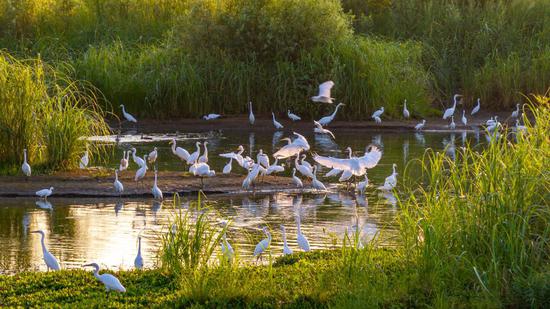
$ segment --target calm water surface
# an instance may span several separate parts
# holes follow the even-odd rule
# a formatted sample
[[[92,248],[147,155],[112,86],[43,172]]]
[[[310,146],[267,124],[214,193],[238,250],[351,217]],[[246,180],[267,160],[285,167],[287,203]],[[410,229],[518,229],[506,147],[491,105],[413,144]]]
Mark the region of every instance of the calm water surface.
[[[371,142],[380,145],[384,152],[379,165],[368,172],[371,185],[364,196],[337,190],[336,179],[321,178],[333,191],[327,194],[290,194],[281,192],[265,195],[211,196],[207,198],[213,206],[212,221],[232,220],[228,238],[244,260],[250,260],[255,244],[263,237],[259,227],[268,225],[273,233],[272,251],[275,256],[283,253],[279,225],[286,225],[290,248],[296,251],[296,213],[301,215],[302,230],[309,240],[313,249],[329,248],[340,242],[345,231],[360,229],[364,244],[375,237],[381,244],[392,245],[397,235],[395,218],[398,210],[395,196],[375,190],[391,172],[391,163],[397,163],[400,175],[407,161],[420,157],[428,147],[440,150],[446,149],[449,155],[453,155],[453,145],[459,147],[464,142],[479,143],[479,136],[474,133],[431,133],[335,132],[336,142],[324,136],[306,134],[313,151],[323,155],[344,157],[345,148],[350,146],[358,156]],[[0,200],[0,273],[12,273],[24,270],[45,270],[42,259],[40,236],[29,232],[39,228],[46,232],[46,245],[65,268],[80,267],[83,263],[94,261],[111,269],[127,269],[132,267],[137,250],[137,236],[142,234],[142,248],[146,267],[154,267],[160,235],[168,230],[174,210],[174,201],[166,200],[161,204],[149,199],[96,199],[60,198],[55,196],[50,199],[51,209],[44,209],[44,205],[31,198],[8,198]],[[278,141],[289,133],[232,132],[201,134],[177,134],[178,145],[192,152],[196,141],[209,140],[210,165],[219,172],[227,162],[216,154],[233,151],[241,144],[246,148],[245,154],[253,153],[254,157],[260,148],[270,155],[284,144]],[[140,156],[158,146],[159,151],[158,170],[184,170],[184,166],[171,153],[167,140],[173,136],[152,134],[144,136],[125,136],[118,145],[109,147],[107,162],[94,161],[98,165],[117,166],[123,150],[136,147]],[[175,207],[187,209],[196,196],[185,196]],[[233,172],[244,174],[244,170],[234,163]],[[128,173],[135,173],[136,167],[131,163]],[[328,169],[321,169],[319,175],[325,174]]]

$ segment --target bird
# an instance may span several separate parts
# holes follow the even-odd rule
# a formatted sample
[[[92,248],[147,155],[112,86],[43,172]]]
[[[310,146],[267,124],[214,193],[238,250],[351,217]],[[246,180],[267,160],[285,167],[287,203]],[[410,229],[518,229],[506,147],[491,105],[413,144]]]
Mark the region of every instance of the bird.
[[[149,163],[153,163],[157,160],[158,154],[157,147],[154,147],[153,151],[150,152],[148,156],[148,161]]]
[[[121,195],[124,190],[123,184],[119,181],[118,176],[118,170],[115,169],[115,179],[113,184],[115,192]]]
[[[106,273],[99,275],[99,265],[96,263],[89,263],[91,264],[86,264],[82,266],[85,267],[94,267],[94,275],[99,281],[103,283],[108,293],[111,289],[112,290],[120,292],[126,292],[125,288],[116,277],[110,274]]]
[[[310,170],[312,170],[312,166],[309,162],[305,161],[305,160],[307,156],[306,154],[302,154],[301,157],[300,163]]]
[[[464,126],[468,125],[467,124],[467,119],[465,115],[465,110],[463,110],[463,112],[461,120]]]
[[[160,188],[158,187],[157,182],[157,177],[158,173],[156,169],[155,168],[154,175],[154,183],[152,188],[152,192],[154,199],[162,200],[163,198],[163,194]]]
[[[263,227],[263,231],[266,236],[266,238],[260,241],[256,246],[253,254],[257,259],[261,258],[263,253],[269,248],[271,241],[271,235],[268,230],[267,227]]]
[[[222,116],[219,114],[212,113],[204,116],[203,115],[203,119],[209,121],[207,120],[212,120],[220,118]]]
[[[332,104],[334,100],[335,99],[331,97],[331,89],[334,85],[334,81],[328,81],[321,83],[319,86],[319,90],[318,95],[310,97],[313,102],[324,103]]]
[[[312,178],[314,177],[312,169],[309,166],[302,164],[299,163],[299,156],[296,156],[295,161],[295,168],[303,175],[307,177]]]
[[[135,268],[140,270],[142,269],[144,264],[142,255],[141,254],[141,236],[138,236],[138,250],[137,255],[134,261],[134,264]]]
[[[406,106],[407,101],[405,98],[404,102],[403,113],[404,118],[409,118],[410,116],[410,114]]]
[[[516,110],[513,111],[511,115],[511,118],[518,118],[519,116],[520,108],[520,104],[516,104]]]
[[[264,168],[258,163],[254,163],[252,167],[249,171],[247,176],[244,180],[242,186],[245,189],[249,189],[250,185],[252,185],[253,184],[260,173],[265,174],[266,172]]]
[[[457,100],[460,97],[462,97],[462,95],[456,94],[453,97],[453,105],[452,107],[445,110],[443,117],[443,119],[447,119],[448,118],[454,114],[456,108]]]
[[[81,157],[79,165],[80,169],[84,169],[88,166],[89,162],[89,158],[88,147],[86,144],[86,149],[83,156]]]
[[[141,165],[140,168],[136,171],[135,176],[136,185],[139,180],[143,179],[145,175],[147,170],[147,166],[146,163],[144,163],[142,167]],[[148,158],[147,157],[147,155],[144,155],[144,159]],[[145,162],[145,160],[143,161]]]
[[[383,186],[378,187],[378,189],[386,191],[389,191],[396,187],[397,183],[397,174],[396,169],[397,165],[394,163],[392,166],[393,171],[391,175],[387,177],[386,178]]]
[[[294,252],[288,247],[286,236],[286,230],[284,226],[285,225],[280,225],[282,235],[283,243],[283,254],[286,255],[290,255]]]
[[[60,270],[61,268],[58,261],[47,249],[44,242],[45,236],[45,235],[44,231],[40,230],[34,230],[36,231],[31,231],[31,233],[36,233],[41,235],[41,243],[43,255],[43,259],[47,267],[47,270]]]
[[[24,175],[28,177],[32,176],[31,175],[31,168],[27,161],[27,149],[25,149],[23,150],[24,156],[24,161],[21,167],[21,169]]]
[[[123,157],[120,161],[119,170],[120,171],[126,170],[128,167],[129,162],[128,161],[130,151],[123,151]]]
[[[320,134],[326,134],[330,135],[334,140],[335,138],[335,137],[333,133],[329,130],[324,128],[323,127],[320,123],[314,120],[314,124],[316,127],[314,128],[314,132]]]
[[[296,216],[297,226],[297,241],[298,245],[302,250],[306,252],[310,251],[310,247],[309,242],[301,230],[301,219],[300,215],[298,215]]]
[[[275,159],[275,160],[272,165],[271,163],[269,166],[266,170],[266,173],[264,174],[269,175],[275,173],[283,172],[284,171],[284,167],[282,165],[278,165],[278,159]]]
[[[229,162],[224,166],[223,170],[223,174],[227,174],[231,173],[232,167],[233,158],[230,158]]]
[[[427,120],[423,119],[422,122],[418,123],[415,127],[415,130],[418,131],[422,130],[424,128],[426,121]]]
[[[203,144],[204,148],[204,151],[202,155],[198,158],[198,162],[201,163],[208,163],[208,151],[207,147],[208,143],[206,140]]]
[[[359,182],[357,185],[356,189],[362,194],[364,194],[364,192],[367,187],[369,183],[369,181],[366,173],[365,175],[364,177],[364,181]]]
[[[516,119],[516,124],[515,128],[517,132],[525,132],[527,131],[527,127],[523,125],[520,125],[520,120],[518,119]]]
[[[327,191],[327,189],[325,185],[320,181],[317,179],[316,174],[317,170],[317,166],[316,164],[313,168],[313,175],[312,184],[313,188],[314,188],[319,191]]]
[[[470,114],[470,115],[474,115],[475,114],[478,112],[479,112],[480,108],[480,98],[477,99],[477,104],[472,110]]]
[[[122,103],[120,106],[122,109],[123,117],[129,122],[137,123],[137,121],[135,117],[130,114],[126,112],[125,107]]]
[[[302,188],[303,187],[303,183],[302,182],[296,175],[296,168],[293,168],[292,177],[293,182],[298,188]]]
[[[302,118],[297,115],[293,113],[289,110],[287,110],[287,112],[288,118],[292,120],[293,121],[297,121],[302,120],[300,119]]]
[[[327,116],[321,118],[318,122],[319,123],[323,126],[326,126],[330,124],[334,119],[338,111],[341,106],[345,106],[345,104],[341,103],[339,103],[336,107],[333,113]]]
[[[253,112],[252,106],[252,102],[250,100],[249,105],[249,121],[250,125],[254,125],[255,121],[255,118]]]
[[[486,121],[486,125],[489,126],[496,125],[494,124],[498,123],[498,116],[495,116],[490,119]]]
[[[54,187],[50,187],[49,189],[43,189],[36,192],[35,194],[40,197],[44,199],[45,200],[50,196],[53,194]]]
[[[137,156],[136,155],[136,151],[138,151],[134,148],[132,148],[132,156],[134,163],[141,167],[145,165],[146,161],[143,159]]]
[[[376,120],[376,118],[379,118],[384,112],[384,107],[381,107],[381,108],[377,110],[373,113],[371,117]],[[378,120],[377,123],[379,122]]]
[[[187,161],[186,159],[187,164],[194,164],[198,159],[200,155],[200,147],[201,143],[200,142],[196,142],[196,151],[192,153],[188,156]]]
[[[369,146],[369,151],[364,153],[363,157],[353,157],[346,159],[330,157],[321,156],[316,154],[313,157],[314,160],[321,165],[330,168],[334,168],[342,170],[343,172],[341,179],[345,179],[354,176],[363,176],[366,172],[367,169],[370,169],[376,166],[381,158],[382,153],[375,145]]]
[[[206,163],[201,163],[197,162],[191,166],[189,170],[194,175],[200,177],[201,181],[201,186],[204,186],[203,178],[206,177],[211,177],[215,176],[215,171],[210,169],[210,166]]]
[[[374,122],[378,124],[382,123],[382,121],[380,117],[376,116],[375,116],[372,118],[376,121]]]
[[[264,154],[262,149],[260,149],[257,155],[257,162],[265,168],[267,168],[270,166],[269,157],[265,154]]]
[[[228,241],[226,235],[225,231],[222,237],[221,248],[221,250],[223,255],[230,261],[233,259],[234,255],[235,255],[234,250],[231,245]]]
[[[183,161],[187,161],[190,155],[189,152],[181,147],[177,147],[175,138],[173,138],[169,143],[171,146],[172,153],[182,160]]]
[[[298,137],[294,141],[290,142],[286,145],[273,154],[273,157],[277,159],[283,159],[291,157],[297,155],[303,151],[307,151],[311,148],[306,138],[300,134],[294,132],[293,134]],[[288,140],[287,138],[280,140]]]
[[[456,125],[454,121],[454,116],[451,116],[451,121],[449,125],[449,127],[452,131],[453,130],[456,128]]]
[[[232,159],[233,159],[242,167],[244,167],[243,162],[244,158],[243,158],[242,154],[244,151],[244,147],[241,145],[239,145],[238,150],[235,154],[234,152],[219,154],[220,158],[221,157]]]
[[[278,130],[281,129],[285,128],[284,127],[281,123],[276,120],[275,117],[274,113],[272,111],[272,119],[274,127]]]

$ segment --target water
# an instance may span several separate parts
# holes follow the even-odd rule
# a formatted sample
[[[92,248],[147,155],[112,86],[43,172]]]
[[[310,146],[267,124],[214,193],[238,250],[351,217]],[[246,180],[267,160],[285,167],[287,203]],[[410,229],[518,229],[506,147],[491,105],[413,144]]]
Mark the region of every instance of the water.
[[[381,244],[392,245],[397,235],[395,218],[398,211],[395,196],[375,190],[391,172],[391,164],[397,163],[400,176],[407,161],[421,157],[427,147],[442,150],[449,145],[462,146],[463,134],[422,133],[336,132],[337,142],[320,136],[306,135],[313,150],[322,155],[345,156],[344,149],[350,145],[356,154],[361,154],[369,144],[375,143],[383,146],[383,156],[378,166],[368,172],[371,185],[364,196],[336,190],[335,185],[336,179],[320,178],[335,191],[323,195],[276,193],[264,195],[208,196],[209,200],[215,210],[212,220],[218,221],[229,220],[233,221],[227,237],[244,260],[251,260],[255,244],[263,237],[260,227],[268,224],[273,234],[272,251],[274,255],[282,254],[282,243],[280,235],[280,223],[286,226],[290,247],[297,252],[295,214],[300,213],[303,233],[307,236],[313,249],[329,248],[340,243],[344,232],[360,227],[363,244],[375,237]],[[137,250],[137,236],[142,235],[142,249],[146,267],[154,267],[160,234],[167,231],[173,211],[173,201],[165,200],[163,204],[156,203],[151,199],[98,199],[58,198],[54,197],[49,200],[51,207],[31,198],[8,198],[0,200],[0,273],[12,273],[24,270],[45,270],[39,236],[28,232],[38,229],[46,231],[46,244],[51,253],[56,256],[64,268],[80,267],[84,263],[93,261],[112,269],[127,269],[132,267]],[[210,165],[219,172],[227,161],[217,156],[218,153],[233,151],[242,143],[248,155],[252,149],[254,157],[259,148],[270,154],[283,145],[278,141],[283,135],[271,136],[265,133],[230,131],[212,134],[178,135],[178,146],[191,150],[197,140],[209,139]],[[153,134],[131,140],[139,155],[150,152],[154,146],[158,147],[159,157],[157,168],[161,170],[184,170],[183,165],[171,152],[167,141],[171,136]],[[117,166],[123,149],[127,149],[131,146],[124,138],[119,145],[110,147],[107,162],[102,164],[113,168]],[[183,203],[177,207],[188,208],[188,202],[197,196],[189,196],[182,199]],[[478,142],[475,134],[471,133],[464,137],[472,143]],[[244,170],[234,164],[233,171],[244,174]],[[447,147],[448,154],[452,156],[453,147]],[[131,174],[137,168],[131,162]],[[319,175],[325,174],[328,169],[321,169]]]

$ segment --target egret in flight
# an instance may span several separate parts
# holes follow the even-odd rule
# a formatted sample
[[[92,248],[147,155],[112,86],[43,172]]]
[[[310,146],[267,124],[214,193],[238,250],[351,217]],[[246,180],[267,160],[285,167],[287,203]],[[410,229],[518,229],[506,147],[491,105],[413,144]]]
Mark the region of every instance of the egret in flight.
[[[423,129],[426,123],[426,122],[425,118],[424,120],[416,125],[415,128],[416,131],[419,131]]]
[[[287,112],[288,118],[292,120],[293,121],[297,121],[302,120],[300,119],[302,118],[297,115],[293,113],[289,110]]]
[[[266,238],[260,241],[256,246],[253,254],[257,259],[261,259],[263,254],[269,247],[272,239],[271,235],[268,230],[267,227],[263,227],[263,231],[266,236]]]
[[[143,267],[144,263],[143,258],[141,254],[141,236],[138,236],[138,250],[137,255],[134,261],[134,264],[135,268],[141,270]]]
[[[323,103],[327,103],[332,104],[334,100],[335,99],[331,97],[331,89],[334,85],[334,81],[327,81],[319,85],[319,90],[318,95],[310,97],[313,102]]]
[[[57,260],[47,249],[44,242],[45,237],[45,233],[41,230],[37,230],[35,231],[31,231],[31,233],[37,233],[41,235],[41,243],[43,255],[43,259],[47,267],[47,270],[59,270],[61,269],[58,261]]]
[[[316,154],[313,157],[314,160],[321,165],[330,168],[335,168],[343,171],[342,175],[340,179],[348,179],[352,176],[362,176],[366,173],[367,169],[370,169],[376,166],[381,158],[382,152],[375,146],[371,145],[368,152],[367,152],[361,157],[353,157],[346,159],[330,157],[321,156]]]
[[[24,175],[28,177],[32,176],[31,175],[31,168],[27,161],[27,149],[24,149],[24,161],[21,168]]]
[[[44,199],[45,200],[50,196],[53,194],[54,187],[50,187],[49,189],[43,189],[36,192],[36,195]]]
[[[333,113],[327,116],[321,118],[321,119],[317,122],[323,126],[326,126],[330,124],[334,119],[338,111],[341,106],[345,106],[345,104],[341,103],[339,103],[336,107]]]
[[[280,225],[282,235],[283,243],[283,254],[286,255],[290,255],[294,252],[288,247],[286,235],[286,230],[284,226],[285,225]]]
[[[477,114],[475,113],[479,112],[480,108],[480,98],[478,98],[477,101],[477,105],[472,109],[471,114],[472,115]]]
[[[459,97],[462,97],[462,95],[456,94],[453,97],[453,105],[452,107],[445,110],[443,117],[443,119],[446,119],[450,117],[454,114],[456,107],[457,102]]]
[[[255,121],[255,117],[253,113],[252,104],[251,100],[249,103],[249,121],[250,125],[254,125]]]
[[[274,127],[278,130],[283,129],[284,127],[281,123],[277,121],[273,112],[272,113],[272,120]]]
[[[405,118],[409,118],[410,116],[410,114],[406,106],[407,101],[405,98],[404,102],[403,113],[403,117]]]
[[[125,121],[136,123],[137,125],[137,121],[136,118],[129,113],[126,112],[125,107],[122,103],[120,106],[122,109],[123,117],[127,120]]]
[[[324,128],[323,127],[320,123],[314,120],[314,126],[315,124],[314,132],[320,134],[326,134],[330,135],[334,140],[335,138],[335,137],[333,133],[329,130]]]
[[[273,157],[277,159],[285,159],[297,155],[303,151],[307,151],[311,148],[309,144],[305,137],[295,132],[293,134],[298,137],[296,139],[283,147],[273,154]]]
[[[120,292],[126,292],[126,289],[124,287],[116,277],[110,274],[105,273],[105,274],[100,275],[99,272],[99,265],[96,263],[89,263],[91,264],[86,264],[82,266],[85,267],[94,267],[94,275],[99,281],[103,283],[108,293],[111,289],[112,290]]]

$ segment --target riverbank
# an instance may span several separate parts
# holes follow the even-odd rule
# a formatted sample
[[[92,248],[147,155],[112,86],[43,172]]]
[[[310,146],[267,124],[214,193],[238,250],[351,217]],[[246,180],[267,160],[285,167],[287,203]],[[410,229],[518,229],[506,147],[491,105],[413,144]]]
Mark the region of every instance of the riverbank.
[[[51,175],[41,175],[33,176],[29,180],[23,176],[0,176],[0,197],[14,197],[35,196],[35,192],[45,188],[54,187],[53,197],[137,197],[152,196],[151,191],[154,179],[152,172],[139,183],[134,182],[135,172],[124,171],[119,175],[119,179],[125,186],[124,192],[120,195],[114,191],[113,186],[114,177],[112,171],[102,168],[98,169],[80,170],[57,172]],[[242,185],[245,175],[233,174],[218,174],[214,177],[204,177],[202,186],[200,178],[184,172],[159,171],[159,181],[158,185],[166,197],[176,194],[196,194],[201,191],[207,194],[234,194],[243,192]],[[255,189],[245,192],[252,192],[265,193],[277,191],[293,192],[296,188],[292,183],[292,178],[269,175],[264,177],[256,183]],[[303,180],[306,192],[309,181]]]

